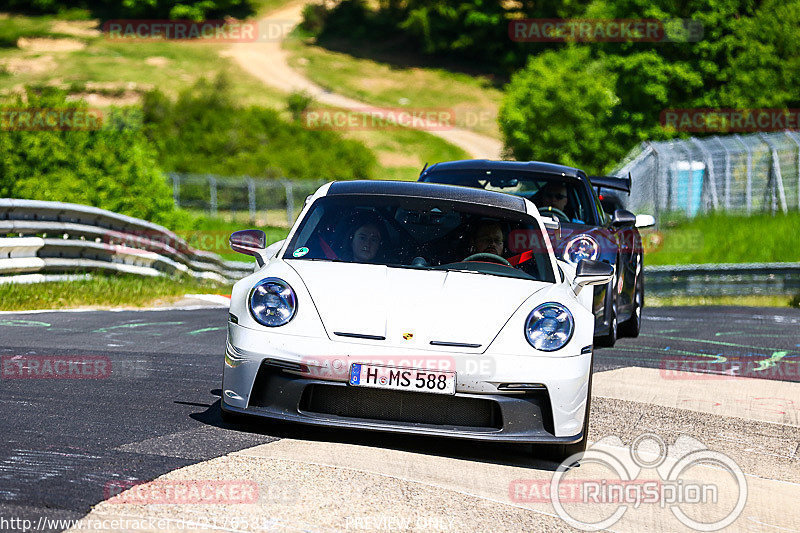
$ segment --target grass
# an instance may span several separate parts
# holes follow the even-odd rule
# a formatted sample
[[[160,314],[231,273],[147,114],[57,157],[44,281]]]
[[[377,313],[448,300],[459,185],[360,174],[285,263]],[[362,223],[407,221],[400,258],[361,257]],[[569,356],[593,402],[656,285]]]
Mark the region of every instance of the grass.
[[[427,68],[407,66],[399,66],[388,57],[356,57],[356,49],[360,54],[367,50],[372,54],[374,45],[354,47],[351,43],[342,43],[351,54],[333,50],[316,44],[300,30],[296,29],[285,42],[284,46],[290,54],[290,65],[301,72],[321,86],[349,97],[374,105],[396,108],[421,108],[452,109],[455,113],[456,125],[495,138],[500,138],[496,117],[502,97],[502,91],[495,87],[489,77],[449,71],[441,68]]]
[[[214,217],[195,211],[189,211],[185,222],[173,227],[173,231],[187,242],[191,247],[201,250],[217,253],[225,260],[238,261],[253,261],[250,257],[231,250],[228,242],[230,234],[236,231],[244,229],[261,229],[266,233],[268,245],[283,239],[287,236],[289,228],[266,225],[259,217],[258,213],[256,220],[251,222],[246,213],[222,213],[218,216]]]
[[[798,307],[798,305],[792,305],[790,296],[762,295],[738,296],[680,296],[658,297],[646,295],[645,307],[672,307],[695,306],[727,306],[750,307]]]
[[[800,228],[800,212],[791,212],[787,214],[757,214],[749,217],[736,215],[714,214],[693,219],[662,223],[660,230],[646,230],[642,232],[646,265],[661,265],[715,263],[794,262],[800,262],[800,248],[796,244],[798,228]]]
[[[254,105],[284,110],[284,118],[289,121],[290,115],[286,109],[288,95],[267,86],[221,54],[228,47],[226,43],[170,41],[118,41],[97,37],[78,38],[87,45],[82,50],[43,52],[0,47],[0,93],[8,93],[22,85],[37,86],[55,84],[81,95],[99,94],[101,98],[92,102],[93,107],[136,103],[142,92],[156,87],[172,98],[201,78],[212,79],[224,72],[231,81],[232,97],[242,106]],[[430,133],[403,129],[383,129],[379,130],[345,132],[343,136],[359,140],[375,152],[383,169],[378,175],[364,177],[414,180],[424,163],[465,158],[467,153]],[[31,32],[47,33],[54,20],[50,17],[31,17],[16,16],[0,20],[0,28],[10,20]],[[285,0],[260,0],[257,5],[259,12],[266,12],[284,4]]]
[[[53,20],[52,17],[37,17],[9,16],[0,19],[0,47],[16,47],[18,39],[23,38],[63,38],[72,37],[71,35],[51,30]]]
[[[176,279],[165,277],[154,278],[129,275],[108,275],[94,274],[89,279],[31,284],[0,284],[0,310],[7,311],[88,307],[147,307],[176,301],[186,294],[218,294],[229,295],[231,287],[213,282],[190,279]]]

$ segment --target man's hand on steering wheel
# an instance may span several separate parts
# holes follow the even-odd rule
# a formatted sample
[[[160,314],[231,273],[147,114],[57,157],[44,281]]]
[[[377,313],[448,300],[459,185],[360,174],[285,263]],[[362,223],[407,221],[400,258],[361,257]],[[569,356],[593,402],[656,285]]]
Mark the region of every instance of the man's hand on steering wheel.
[[[550,206],[538,207],[539,213],[546,216],[554,215],[560,220],[564,222],[570,222],[569,217],[562,211],[557,208]]]
[[[464,262],[473,261],[486,261],[500,264],[511,267],[512,266],[509,261],[502,257],[498,255],[484,252],[485,253],[476,253],[471,255],[467,257],[463,260]]]

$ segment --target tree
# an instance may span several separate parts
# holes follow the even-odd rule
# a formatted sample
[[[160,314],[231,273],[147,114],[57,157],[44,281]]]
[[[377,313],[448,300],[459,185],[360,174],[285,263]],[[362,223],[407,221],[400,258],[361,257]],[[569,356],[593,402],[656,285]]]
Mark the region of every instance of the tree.
[[[141,116],[133,111],[111,110],[103,113],[100,129],[33,131],[28,128],[11,128],[0,136],[0,196],[5,197],[70,202],[90,205],[161,223],[168,223],[174,210],[171,192],[156,162],[156,151],[141,132]],[[27,111],[54,110],[87,110],[84,102],[67,102],[65,94],[51,89],[40,93],[31,91],[11,104],[0,106],[0,110]]]
[[[626,151],[626,147],[622,147],[610,134],[613,116],[620,101],[615,92],[616,76],[605,68],[601,60],[592,59],[588,47],[573,46],[560,51],[550,51],[530,58],[525,68],[515,73],[507,87],[498,118],[507,148],[517,160],[540,160],[581,167],[588,171],[602,170]]]

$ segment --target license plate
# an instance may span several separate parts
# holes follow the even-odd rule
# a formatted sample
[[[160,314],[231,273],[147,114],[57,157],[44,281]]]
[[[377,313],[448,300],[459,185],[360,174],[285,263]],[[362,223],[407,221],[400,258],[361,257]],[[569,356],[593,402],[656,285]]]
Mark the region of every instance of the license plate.
[[[412,391],[455,395],[455,386],[456,376],[455,372],[403,368],[356,363],[352,363],[350,370],[349,385],[375,388]]]

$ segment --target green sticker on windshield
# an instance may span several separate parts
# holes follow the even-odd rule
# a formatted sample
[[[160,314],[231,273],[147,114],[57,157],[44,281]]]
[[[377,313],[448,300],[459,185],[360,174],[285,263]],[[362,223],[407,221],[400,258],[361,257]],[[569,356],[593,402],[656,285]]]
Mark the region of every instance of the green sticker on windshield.
[[[303,247],[296,249],[293,253],[293,257],[297,258],[301,257],[305,255],[310,251],[307,247]]]

